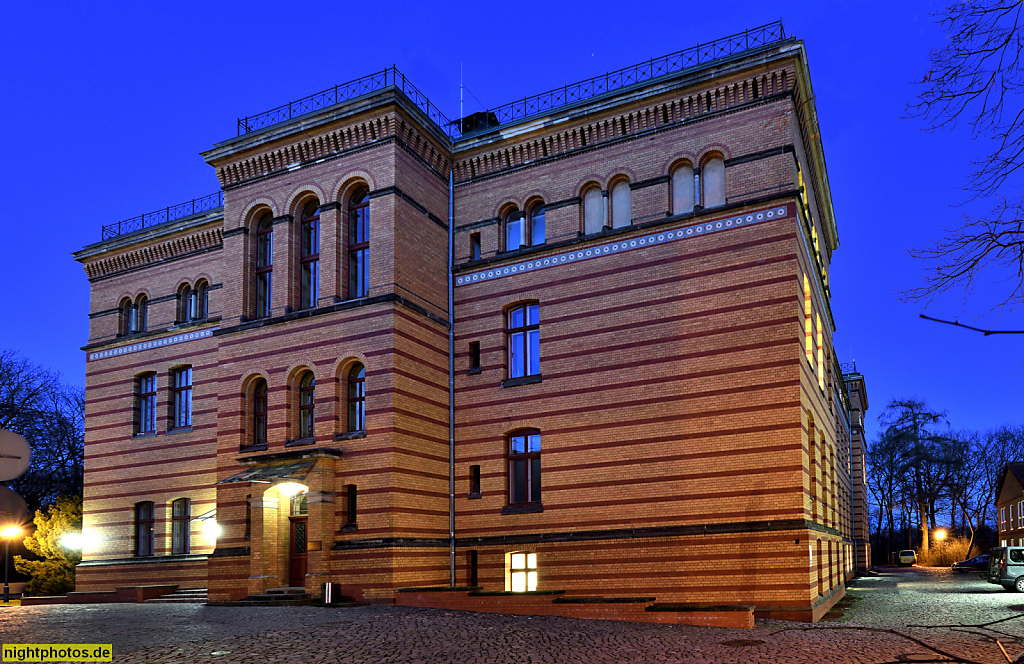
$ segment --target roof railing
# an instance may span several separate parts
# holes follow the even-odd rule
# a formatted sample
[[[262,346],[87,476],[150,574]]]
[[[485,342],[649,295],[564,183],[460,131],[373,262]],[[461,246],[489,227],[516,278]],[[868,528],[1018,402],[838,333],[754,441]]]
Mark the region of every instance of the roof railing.
[[[394,66],[380,71],[319,92],[259,114],[238,119],[238,137],[249,133],[336,105],[343,102],[393,86],[399,89],[443,131],[450,139],[454,139],[451,129],[454,124]]]
[[[488,110],[496,119],[498,124],[518,120],[611,91],[671,74],[715,60],[787,39],[781,20],[739,33],[621,69],[507,104]]]
[[[504,123],[522,119],[612,91],[679,72],[711,61],[785,40],[785,31],[781,20],[680,51],[523,99],[475,114],[472,129],[462,130],[467,118],[451,121],[394,66],[319,92],[259,114],[237,119],[237,131],[240,136],[291,120],[392,86],[398,89],[414,104],[453,142],[465,135],[489,129]],[[140,230],[144,228],[223,206],[223,192],[209,195],[103,227],[102,232],[104,240]]]
[[[223,192],[219,191],[215,193],[171,206],[122,221],[102,227],[102,240],[106,240],[170,221],[213,210],[223,207]]]

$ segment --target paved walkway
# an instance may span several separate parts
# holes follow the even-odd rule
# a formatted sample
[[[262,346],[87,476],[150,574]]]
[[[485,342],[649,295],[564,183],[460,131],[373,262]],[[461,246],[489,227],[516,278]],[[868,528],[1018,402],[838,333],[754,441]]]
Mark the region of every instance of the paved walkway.
[[[0,639],[5,643],[114,643],[114,662],[249,662],[442,663],[573,663],[693,662],[713,664],[738,662],[823,663],[932,661],[1005,662],[993,640],[999,638],[1013,655],[1024,649],[1024,596],[981,581],[975,574],[954,575],[950,570],[914,569],[884,570],[880,576],[860,579],[849,595],[857,598],[841,621],[806,624],[759,620],[754,630],[740,630],[469,613],[392,607],[327,608],[207,607],[200,605],[76,605],[0,609]],[[940,652],[959,658],[942,660]],[[985,627],[975,625],[1008,619]]]

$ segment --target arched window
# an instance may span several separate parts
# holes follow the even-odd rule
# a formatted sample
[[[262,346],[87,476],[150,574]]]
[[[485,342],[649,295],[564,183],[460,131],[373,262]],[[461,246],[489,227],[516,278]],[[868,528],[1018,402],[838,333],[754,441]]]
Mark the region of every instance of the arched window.
[[[546,235],[545,224],[545,208],[543,202],[537,202],[530,208],[529,217],[529,223],[530,229],[529,236],[529,245],[534,246],[544,244]]]
[[[541,432],[532,428],[511,433],[508,437],[509,506],[541,502]]]
[[[314,427],[315,417],[315,380],[312,372],[305,372],[300,380],[299,385],[299,439],[313,438],[315,433]]]
[[[154,503],[150,501],[143,501],[134,505],[134,547],[133,554],[138,557],[153,556],[155,548],[155,516]]]
[[[190,553],[190,499],[186,498],[181,498],[172,502],[171,554],[176,555],[181,555]]]
[[[206,281],[201,280],[197,282],[192,294],[192,301],[190,304],[190,312],[191,316],[190,320],[202,320],[207,318],[209,313],[208,310],[209,286]]]
[[[300,229],[300,309],[316,308],[319,296],[319,268],[320,214],[318,201],[312,200],[304,208],[301,216]]]
[[[628,181],[623,180],[614,185],[611,192],[612,206],[612,227],[615,228],[625,227],[631,225],[631,191]]]
[[[347,396],[348,406],[347,431],[352,432],[365,430],[365,369],[363,365],[356,363],[349,372],[347,380],[348,384]]]
[[[178,302],[177,323],[184,323],[190,321],[191,309],[194,299],[192,290],[190,284],[185,284],[179,288],[178,297]]]
[[[134,426],[135,434],[143,434],[156,433],[156,376],[155,371],[139,375],[135,381],[135,421]]]
[[[134,315],[134,305],[130,299],[126,298],[121,301],[118,307],[118,323],[117,336],[120,337],[128,336],[131,332],[132,328],[132,319]]]
[[[306,516],[308,513],[308,496],[304,493],[295,494],[291,499],[291,503],[290,516]]]
[[[604,198],[599,187],[594,186],[586,190],[583,196],[584,212],[584,233],[588,234],[600,232],[605,227]]]
[[[369,206],[368,187],[358,187],[349,201],[349,240],[348,244],[349,266],[349,280],[348,289],[350,298],[366,297],[368,290]]]
[[[672,214],[682,214],[692,212],[694,207],[694,197],[695,189],[693,168],[687,163],[676,168],[672,173],[671,179],[672,191]]]
[[[267,443],[268,386],[266,380],[260,378],[256,382],[253,388],[252,406],[253,412],[253,425],[251,445],[263,445]]]
[[[717,157],[707,161],[702,168],[703,190],[702,204],[704,208],[711,208],[724,205],[726,201],[725,192],[725,168],[724,161]]]
[[[255,295],[255,317],[259,318],[271,316],[272,307],[273,271],[273,229],[272,218],[270,214],[266,214],[257,225],[256,240]]]
[[[506,213],[504,218],[505,236],[505,251],[513,251],[527,244],[526,237],[526,225],[523,213],[517,209],[513,209]]]

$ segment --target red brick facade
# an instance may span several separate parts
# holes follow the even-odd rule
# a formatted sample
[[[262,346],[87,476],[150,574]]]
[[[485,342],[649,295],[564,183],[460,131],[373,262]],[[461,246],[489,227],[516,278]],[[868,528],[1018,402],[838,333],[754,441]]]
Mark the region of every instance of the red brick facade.
[[[501,592],[517,581],[511,553],[536,553],[536,587],[584,596],[653,596],[660,602],[754,605],[758,614],[816,620],[841,597],[853,566],[849,407],[831,341],[828,264],[838,244],[802,43],[789,40],[732,59],[704,65],[452,140],[393,86],[219,144],[204,154],[224,187],[224,207],[105,240],[78,253],[93,287],[87,389],[85,529],[92,538],[79,571],[79,591],[158,581],[209,589],[211,600],[233,600],[300,580],[314,596],[327,581],[357,599],[390,602],[402,587],[449,584],[449,470],[454,470],[454,582]],[[319,295],[315,307],[301,308],[303,208],[314,198],[319,205]],[[351,296],[353,193],[369,190],[368,290]],[[268,316],[258,316],[260,223],[272,219],[273,281]],[[192,366],[191,426],[174,428],[172,372]],[[517,210],[528,212],[544,206],[543,234],[527,247],[507,246]],[[156,432],[139,433],[139,375],[156,372]],[[189,553],[172,553],[171,502],[191,499]],[[155,556],[139,555],[135,504],[153,501]],[[145,330],[126,333],[119,304],[144,294],[149,300]],[[351,371],[365,367],[365,427],[350,424]],[[199,316],[182,315],[181,288],[205,283],[208,304]],[[305,485],[306,513],[296,517],[278,487],[287,479]],[[540,341],[518,338],[510,311],[534,305],[538,319],[523,323]],[[453,317],[448,306],[448,224],[454,226]],[[454,403],[449,400],[448,322],[454,321]],[[449,466],[449,405],[454,409],[454,466]],[[315,408],[305,402],[309,371],[315,378]],[[246,470],[263,473],[258,481],[234,481]],[[255,390],[266,381],[266,408]],[[218,539],[205,527],[216,519]],[[515,371],[520,351],[528,366]]]

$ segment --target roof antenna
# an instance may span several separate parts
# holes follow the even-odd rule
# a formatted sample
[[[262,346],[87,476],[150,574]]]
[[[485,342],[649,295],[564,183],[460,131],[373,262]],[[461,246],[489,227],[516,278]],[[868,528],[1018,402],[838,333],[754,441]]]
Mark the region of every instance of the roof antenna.
[[[460,62],[460,132],[462,129],[462,120],[464,117],[464,110],[463,108],[464,100],[463,89],[464,91],[463,78],[463,64],[464,63]]]

